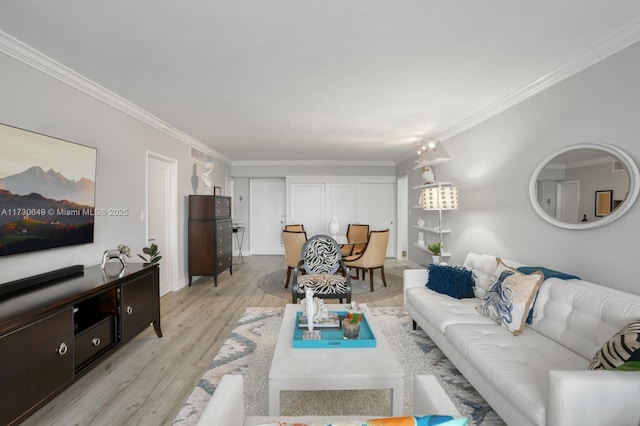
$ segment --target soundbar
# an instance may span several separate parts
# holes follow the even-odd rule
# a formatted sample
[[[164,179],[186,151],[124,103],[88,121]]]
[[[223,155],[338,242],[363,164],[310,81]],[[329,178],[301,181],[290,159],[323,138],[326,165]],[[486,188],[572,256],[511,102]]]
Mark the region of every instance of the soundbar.
[[[40,274],[5,283],[0,285],[0,296],[19,291],[36,286],[52,282],[59,279],[68,277],[70,276],[83,274],[84,270],[84,265],[75,265],[63,268]]]

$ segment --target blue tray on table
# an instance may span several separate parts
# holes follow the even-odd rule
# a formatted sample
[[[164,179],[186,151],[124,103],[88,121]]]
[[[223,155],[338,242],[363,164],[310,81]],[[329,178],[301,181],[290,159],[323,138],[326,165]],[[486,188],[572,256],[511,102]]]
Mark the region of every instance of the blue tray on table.
[[[376,340],[370,327],[367,320],[367,316],[363,314],[363,319],[360,325],[360,332],[358,339],[343,339],[343,332],[341,328],[322,329],[314,328],[314,331],[319,330],[321,334],[321,340],[303,340],[302,336],[306,328],[299,328],[298,324],[301,312],[296,313],[296,323],[294,329],[292,344],[292,348],[353,348],[376,347]],[[346,315],[346,311],[335,312],[342,320]]]

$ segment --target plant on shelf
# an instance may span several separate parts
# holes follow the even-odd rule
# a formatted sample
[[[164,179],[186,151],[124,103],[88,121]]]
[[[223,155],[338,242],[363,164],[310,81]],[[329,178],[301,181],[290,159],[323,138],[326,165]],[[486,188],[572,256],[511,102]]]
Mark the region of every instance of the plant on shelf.
[[[427,248],[430,254],[431,253],[432,255],[432,262],[435,264],[439,264],[441,259],[441,244],[442,243],[438,242],[436,243],[428,244]]]
[[[143,252],[147,257],[140,254],[138,256],[147,263],[153,264],[157,263],[161,260],[162,256],[160,254],[158,247],[155,243],[151,243],[151,245],[143,248]]]

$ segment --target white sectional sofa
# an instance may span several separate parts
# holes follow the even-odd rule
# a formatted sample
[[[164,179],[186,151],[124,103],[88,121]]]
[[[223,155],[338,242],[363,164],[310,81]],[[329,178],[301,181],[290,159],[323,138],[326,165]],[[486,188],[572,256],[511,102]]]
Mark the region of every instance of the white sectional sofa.
[[[469,253],[463,266],[473,272],[476,298],[456,299],[427,289],[428,269],[404,270],[404,306],[414,320],[430,337],[507,424],[515,426],[536,425],[566,426],[577,425],[640,425],[640,372],[587,369],[595,354],[611,337],[630,322],[640,318],[640,297],[581,280],[550,278],[545,280],[540,288],[535,304],[532,324],[526,326],[522,334],[515,336],[491,319],[478,313],[476,309],[490,283],[494,281],[497,265],[496,257]],[[503,260],[507,265],[522,266],[516,262]]]

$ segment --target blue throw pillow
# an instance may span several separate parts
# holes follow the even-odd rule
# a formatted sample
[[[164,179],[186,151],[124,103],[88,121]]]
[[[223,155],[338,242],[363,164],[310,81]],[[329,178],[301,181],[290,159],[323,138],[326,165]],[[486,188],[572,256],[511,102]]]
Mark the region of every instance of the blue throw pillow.
[[[570,279],[581,279],[577,276],[550,269],[545,267],[524,266],[522,267],[518,267],[517,270],[522,273],[528,275],[535,272],[539,271],[543,273],[545,280],[549,278]],[[532,324],[534,308],[536,299],[534,299],[526,321],[527,324]]]
[[[474,294],[473,290],[474,284],[471,271],[464,268],[445,265],[430,264],[427,268],[429,271],[428,281],[426,287],[439,293],[444,294],[457,299],[468,298],[473,298]]]

